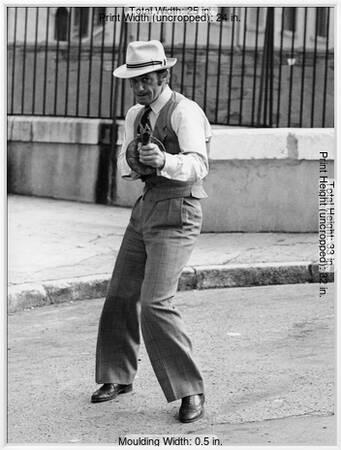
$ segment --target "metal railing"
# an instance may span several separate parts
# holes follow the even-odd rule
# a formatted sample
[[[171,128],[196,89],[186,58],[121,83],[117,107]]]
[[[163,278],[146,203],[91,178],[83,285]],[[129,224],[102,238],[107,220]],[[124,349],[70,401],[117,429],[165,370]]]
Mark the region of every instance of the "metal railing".
[[[123,20],[127,10],[123,8],[63,8],[41,7],[9,7],[8,12],[8,75],[8,114],[122,119],[134,101],[127,81],[113,79],[112,70],[124,61],[126,44],[132,40],[158,39],[162,41],[169,56],[178,57],[178,62],[172,70],[171,87],[199,103],[212,124],[259,127],[332,127],[334,123],[334,95],[333,8],[304,7],[300,8],[217,8],[212,14],[213,20],[193,23],[135,23]]]

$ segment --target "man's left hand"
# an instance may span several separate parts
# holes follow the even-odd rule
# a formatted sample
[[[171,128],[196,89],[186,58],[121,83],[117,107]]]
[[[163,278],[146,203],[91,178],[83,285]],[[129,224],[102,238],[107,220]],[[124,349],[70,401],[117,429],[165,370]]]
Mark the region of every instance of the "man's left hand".
[[[139,158],[140,162],[144,164],[155,168],[162,169],[165,164],[165,154],[157,145],[153,143],[148,143],[150,144],[142,145],[139,149]]]

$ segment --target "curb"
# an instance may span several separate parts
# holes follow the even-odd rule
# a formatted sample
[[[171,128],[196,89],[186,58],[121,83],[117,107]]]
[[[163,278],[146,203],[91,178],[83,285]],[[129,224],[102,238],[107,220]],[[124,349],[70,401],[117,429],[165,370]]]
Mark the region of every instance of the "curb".
[[[186,267],[181,274],[178,286],[179,291],[199,289],[238,287],[244,287],[285,284],[310,283],[318,283],[320,279],[319,265],[315,263],[303,262],[291,262],[287,263],[269,263],[226,265],[217,265]],[[8,288],[8,312],[10,313],[45,305],[104,297],[112,274],[101,274],[91,276],[49,281],[38,283],[29,283],[17,285],[13,285]],[[324,273],[324,282],[334,282],[334,273]]]

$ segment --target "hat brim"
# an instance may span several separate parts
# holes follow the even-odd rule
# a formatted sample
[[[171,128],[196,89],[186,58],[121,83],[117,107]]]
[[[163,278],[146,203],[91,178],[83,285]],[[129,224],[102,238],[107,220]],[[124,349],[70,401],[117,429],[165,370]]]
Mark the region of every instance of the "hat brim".
[[[177,63],[177,58],[168,58],[166,66],[158,65],[149,66],[141,68],[127,68],[126,64],[120,66],[114,70],[113,75],[118,78],[123,78],[125,79],[137,77],[147,73],[149,73],[173,67]]]

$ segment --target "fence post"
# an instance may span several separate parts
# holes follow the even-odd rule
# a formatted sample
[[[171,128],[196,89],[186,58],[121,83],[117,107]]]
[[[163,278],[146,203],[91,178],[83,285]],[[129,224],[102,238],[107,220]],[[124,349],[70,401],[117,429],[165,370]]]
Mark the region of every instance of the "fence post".
[[[113,97],[113,106],[111,114],[112,120],[111,131],[110,135],[111,145],[111,150],[109,160],[109,165],[108,176],[109,178],[108,183],[107,204],[113,204],[115,199],[116,193],[116,175],[117,155],[116,146],[118,137],[117,116],[117,108],[118,102],[119,86],[120,80],[114,77],[113,84],[113,88],[114,92]],[[121,25],[118,47],[117,67],[123,63],[124,48],[126,40],[126,25],[125,21],[122,21]],[[123,88],[121,91],[121,96],[124,96]]]
[[[260,127],[272,127],[273,105],[273,91],[274,59],[274,8],[270,6],[267,10],[266,25],[264,39],[262,61],[262,65],[258,103],[257,126]]]

